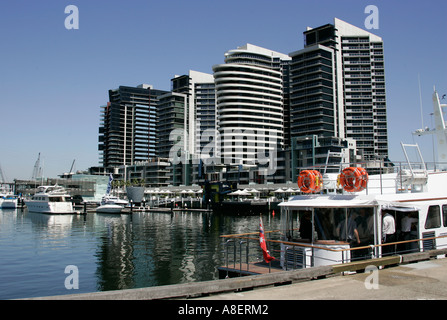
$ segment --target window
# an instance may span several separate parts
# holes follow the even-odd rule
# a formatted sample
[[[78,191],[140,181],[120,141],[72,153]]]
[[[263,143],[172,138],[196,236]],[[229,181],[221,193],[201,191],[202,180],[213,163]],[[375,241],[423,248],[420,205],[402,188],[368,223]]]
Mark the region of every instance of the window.
[[[446,227],[447,227],[447,205],[443,205],[442,207],[443,211],[443,226]]]
[[[430,206],[428,210],[427,218],[425,224],[425,229],[430,229],[437,228],[441,226],[440,212],[440,208],[437,204],[436,206]]]

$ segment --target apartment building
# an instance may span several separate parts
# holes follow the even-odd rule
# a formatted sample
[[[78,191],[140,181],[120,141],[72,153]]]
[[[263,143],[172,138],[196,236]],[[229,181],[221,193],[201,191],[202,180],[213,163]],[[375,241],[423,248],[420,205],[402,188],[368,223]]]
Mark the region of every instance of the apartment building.
[[[282,149],[284,145],[284,104],[283,61],[291,60],[288,55],[277,52],[250,44],[247,44],[225,53],[225,63],[213,66],[216,90],[217,126],[219,132],[221,156],[225,159],[230,159],[231,163],[237,163],[255,165],[259,160],[257,155],[266,154],[275,149]]]
[[[240,182],[279,183],[295,180],[300,167],[325,164],[329,153],[340,152],[346,161],[375,161],[388,159],[388,143],[383,39],[376,35],[336,18],[333,23],[314,28],[308,28],[304,33],[304,48],[288,55],[250,44],[226,52],[224,63],[212,66],[213,75],[191,70],[186,74],[172,77],[170,91],[154,90],[152,86],[124,87],[109,91],[109,103],[101,108],[101,121],[99,139],[100,156],[103,167],[131,166],[137,163],[150,163],[152,175],[159,168],[166,174],[158,178],[164,186],[198,183],[207,178],[199,173],[207,172],[208,176],[229,177],[232,171]],[[132,176],[150,177],[144,170],[133,170]],[[165,159],[159,163],[152,160],[158,157]],[[203,160],[208,156],[213,158],[211,162]],[[272,155],[275,162],[272,168]]]
[[[185,94],[187,96],[186,105],[186,118],[185,127],[188,134],[186,148],[189,154],[195,157],[199,156],[204,146],[209,142],[204,135],[205,131],[208,138],[211,131],[216,129],[216,117],[215,94],[215,88],[213,75],[211,74],[190,70],[187,75],[175,76],[171,81],[172,92]]]
[[[352,25],[339,19],[335,18],[333,24],[329,24],[316,28],[309,28],[304,33],[305,45],[304,49],[290,53],[292,60],[290,66],[290,129],[291,137],[302,139],[314,137],[335,137],[355,142],[357,153],[354,160],[361,158],[365,161],[382,160],[388,158],[388,146],[383,41],[380,37]],[[313,144],[313,163],[320,163],[326,160],[326,153],[315,154],[315,144]],[[340,149],[340,144],[336,143],[333,148]],[[302,153],[309,152],[309,149],[302,149]],[[338,141],[331,139],[327,141]]]
[[[155,89],[150,85],[143,84],[136,87],[121,86],[117,89],[109,90],[109,101],[106,105],[101,107],[100,114],[99,141],[100,161],[103,167],[117,167],[121,165],[131,165],[137,161],[146,161],[150,158],[158,156],[157,151],[157,107],[159,96],[169,92]]]

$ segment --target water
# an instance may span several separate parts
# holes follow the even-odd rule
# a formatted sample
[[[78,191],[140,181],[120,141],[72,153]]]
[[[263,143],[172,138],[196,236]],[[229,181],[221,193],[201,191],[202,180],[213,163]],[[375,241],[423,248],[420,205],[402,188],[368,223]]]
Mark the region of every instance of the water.
[[[217,267],[224,264],[224,259],[221,235],[259,231],[259,216],[236,217],[205,213],[135,213],[131,215],[92,214],[82,215],[49,215],[29,212],[25,210],[0,210],[0,299],[11,299],[147,287],[217,279],[218,275]],[[70,265],[77,266],[79,273],[79,289],[66,289],[65,279],[71,275],[65,268]],[[279,229],[279,217],[263,216],[265,230]]]

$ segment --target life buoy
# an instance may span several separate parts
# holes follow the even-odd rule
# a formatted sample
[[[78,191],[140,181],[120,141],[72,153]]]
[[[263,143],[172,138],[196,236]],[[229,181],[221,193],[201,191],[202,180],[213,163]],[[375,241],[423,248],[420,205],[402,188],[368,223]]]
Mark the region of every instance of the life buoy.
[[[344,189],[345,191],[350,192],[359,192],[365,189],[367,185],[368,181],[368,173],[364,168],[360,167],[349,167],[344,169],[340,175],[340,184]]]
[[[322,176],[320,172],[316,170],[304,170],[300,172],[298,179],[298,188],[299,186],[301,192],[307,193],[311,193],[320,192],[323,182]]]

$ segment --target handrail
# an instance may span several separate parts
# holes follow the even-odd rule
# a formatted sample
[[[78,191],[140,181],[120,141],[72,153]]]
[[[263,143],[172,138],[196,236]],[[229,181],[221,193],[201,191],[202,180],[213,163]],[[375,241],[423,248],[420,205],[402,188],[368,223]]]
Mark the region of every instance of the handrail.
[[[285,241],[281,240],[265,239],[266,242],[281,243],[287,245],[291,245],[299,247],[304,247],[316,249],[321,249],[326,250],[332,252],[341,252],[357,250],[367,249],[385,246],[402,244],[414,242],[431,240],[443,238],[447,238],[447,235],[441,235],[443,236],[431,237],[400,241],[388,243],[385,243],[374,245],[363,246],[346,249],[334,249],[308,244],[296,242]],[[250,240],[259,240],[259,238],[255,238],[235,235],[224,235],[223,237],[231,237]],[[246,233],[249,234],[257,234],[255,233]],[[268,232],[274,232],[273,230]],[[245,235],[244,233],[239,235]],[[341,242],[346,244],[346,242]]]
[[[255,232],[245,233],[236,234],[224,235],[219,236],[221,237],[224,238],[237,238],[238,236],[242,236],[255,234],[259,234],[259,231]],[[264,233],[280,232],[279,231],[281,230],[273,230],[269,231],[265,231]]]
[[[395,250],[391,253],[383,254],[374,251],[375,248],[389,246],[394,246],[411,243],[428,241],[443,238],[447,238],[447,235],[438,236],[385,243],[341,249],[337,249],[319,246],[318,244],[304,243],[269,239],[265,239],[266,242],[285,245],[281,250],[273,249],[276,252],[285,252],[286,256],[290,249],[293,255],[292,269],[295,269],[298,265],[302,266],[298,268],[306,268],[307,263],[305,259],[297,264],[295,256],[296,248],[303,248],[324,250],[328,252],[341,253],[341,260],[332,260],[335,258],[324,257],[324,254],[318,255],[312,254],[312,258],[332,261],[335,264],[343,264],[357,259],[355,258],[350,258],[344,252],[368,249],[368,254],[358,260],[370,259],[371,258],[375,259],[386,256],[396,256],[406,252],[425,252],[419,245],[417,251],[411,250]],[[237,270],[237,264],[239,264],[239,277],[244,272],[249,272],[250,264],[250,257],[256,257],[259,262],[259,255],[249,254],[250,240],[259,241],[259,237],[250,237],[250,235],[258,234],[258,232],[245,233],[219,236],[225,240],[225,259],[228,279],[229,267],[230,263],[229,259],[231,254],[233,256],[232,269]],[[285,257],[284,265],[287,271],[290,263],[289,258]],[[335,245],[339,244],[348,245],[348,242],[340,241],[332,243]],[[233,242],[233,253],[229,253],[229,244]],[[243,258],[242,249],[242,245],[246,246],[246,253]],[[266,233],[278,232],[278,230],[266,231]],[[271,263],[268,263],[269,273],[271,272]],[[239,254],[237,254],[237,246],[239,243]],[[243,268],[243,260],[245,260],[246,267]],[[314,262],[310,262],[312,267]],[[344,259],[348,257],[349,260]]]

